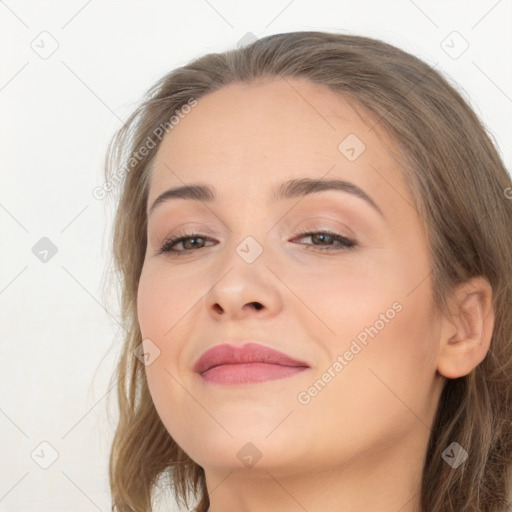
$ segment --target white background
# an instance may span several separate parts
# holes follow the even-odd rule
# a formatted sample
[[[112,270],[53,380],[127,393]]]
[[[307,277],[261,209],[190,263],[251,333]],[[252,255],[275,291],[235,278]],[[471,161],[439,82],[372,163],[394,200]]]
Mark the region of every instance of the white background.
[[[111,214],[104,201],[93,198],[92,190],[103,183],[103,160],[107,143],[152,83],[166,72],[205,53],[230,49],[249,31],[258,37],[296,30],[323,30],[354,33],[383,39],[423,58],[454,80],[494,137],[509,171],[512,157],[512,30],[512,4],[511,0],[445,1],[414,0],[362,1],[293,0],[246,2],[222,0],[127,1],[71,0],[65,2],[0,0],[0,153],[1,157],[0,210],[1,241],[0,290],[0,392],[0,511],[69,511],[80,512],[109,511],[107,470],[108,452],[115,421],[115,390],[107,388],[119,348],[118,325],[119,311],[114,299],[102,298],[101,285],[107,258]],[[32,253],[32,248],[42,237],[49,237],[59,251],[45,264]],[[45,470],[34,461],[50,461],[51,451],[42,441],[49,442],[59,457]],[[451,32],[457,31],[470,46],[459,58],[453,58],[464,41]],[[440,44],[444,39],[453,47],[451,57]],[[52,56],[40,55],[53,47],[59,44]],[[108,409],[114,420],[108,423]]]

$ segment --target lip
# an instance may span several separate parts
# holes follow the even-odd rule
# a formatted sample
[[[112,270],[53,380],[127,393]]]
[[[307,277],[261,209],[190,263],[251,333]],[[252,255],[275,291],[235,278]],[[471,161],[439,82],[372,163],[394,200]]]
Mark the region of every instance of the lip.
[[[227,385],[245,384],[285,378],[305,370],[310,367],[306,362],[295,359],[283,353],[257,343],[250,342],[240,346],[224,343],[213,347],[204,352],[194,365],[193,370],[208,382]]]

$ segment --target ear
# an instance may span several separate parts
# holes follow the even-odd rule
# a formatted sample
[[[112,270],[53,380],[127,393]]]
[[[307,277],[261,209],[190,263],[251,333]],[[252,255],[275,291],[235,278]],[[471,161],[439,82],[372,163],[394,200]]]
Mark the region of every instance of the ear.
[[[469,374],[485,357],[489,349],[494,325],[494,311],[492,305],[492,288],[485,278],[478,276],[467,281],[458,286],[448,301],[450,313],[443,316],[440,333],[440,344],[437,363],[437,371],[447,378],[457,378]]]

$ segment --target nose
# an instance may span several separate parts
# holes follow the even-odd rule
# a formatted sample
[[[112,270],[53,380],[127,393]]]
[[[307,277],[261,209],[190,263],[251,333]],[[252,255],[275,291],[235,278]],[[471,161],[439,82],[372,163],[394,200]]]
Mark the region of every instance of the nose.
[[[252,308],[256,310],[260,310],[264,308],[264,306],[259,302],[252,301],[254,302],[250,302],[243,306],[243,308]],[[223,314],[226,312],[225,311],[219,303],[215,303],[212,307],[218,314]]]
[[[260,319],[273,317],[279,314],[283,307],[282,285],[276,276],[276,272],[269,269],[264,259],[260,257],[256,262],[248,263],[236,254],[229,261],[225,260],[221,270],[216,278],[205,298],[206,307],[209,313],[216,321],[249,318],[256,315]]]

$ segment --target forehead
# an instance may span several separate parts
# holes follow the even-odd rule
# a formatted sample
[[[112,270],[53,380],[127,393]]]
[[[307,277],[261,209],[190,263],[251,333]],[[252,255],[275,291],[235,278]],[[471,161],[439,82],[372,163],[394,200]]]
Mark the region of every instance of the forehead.
[[[272,78],[249,83],[233,83],[198,99],[198,103],[164,138],[157,152],[151,176],[150,201],[165,188],[200,181],[214,184],[217,189],[231,192],[240,187],[255,193],[285,180],[303,177],[337,177],[349,180],[372,190],[390,188],[383,179],[382,174],[407,195],[398,165],[388,149],[392,142],[383,132],[376,130],[376,121],[352,101],[322,85],[314,84],[305,79],[287,78]]]

